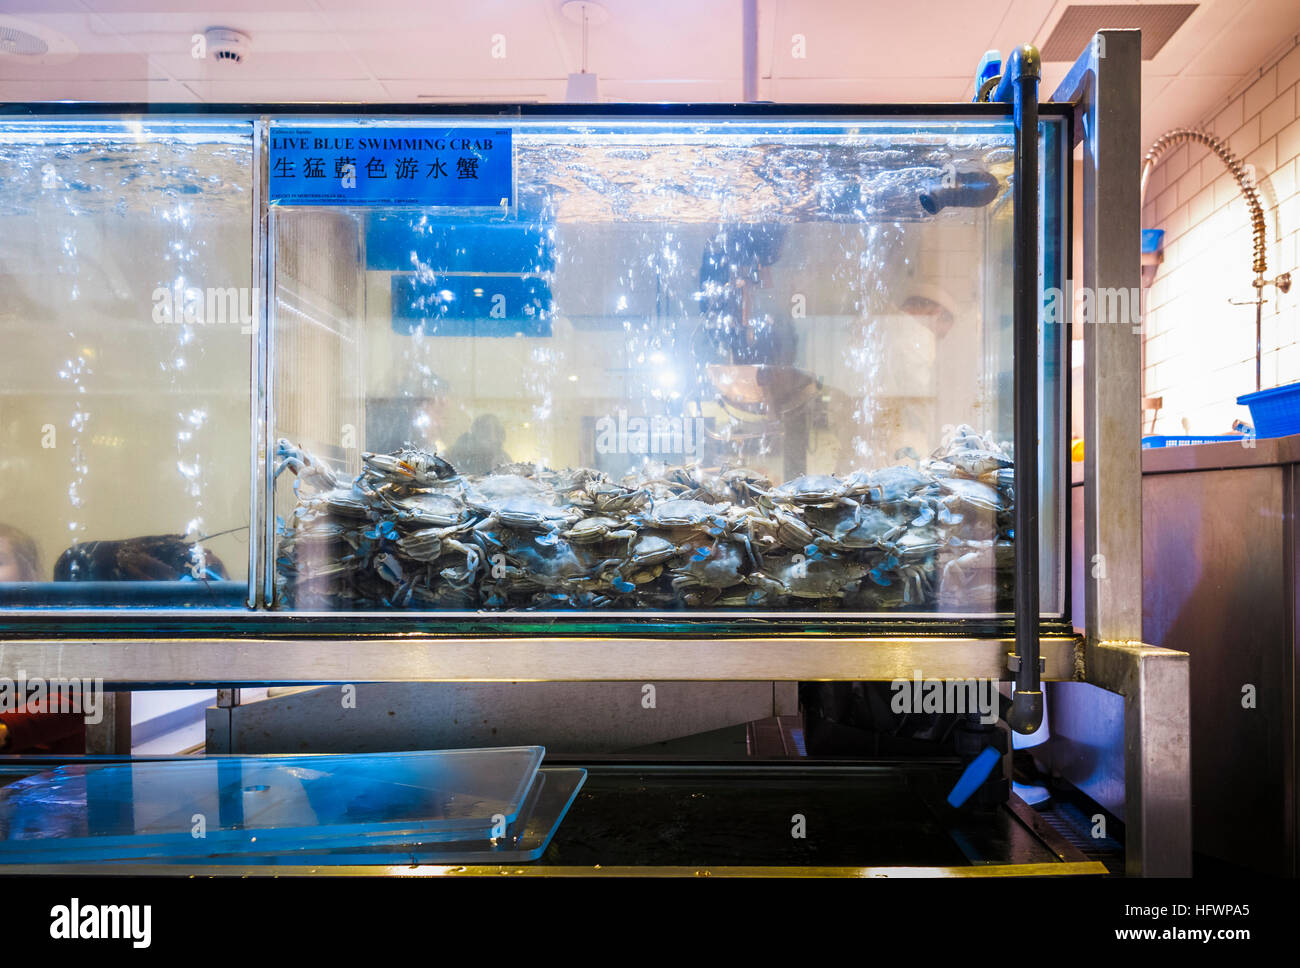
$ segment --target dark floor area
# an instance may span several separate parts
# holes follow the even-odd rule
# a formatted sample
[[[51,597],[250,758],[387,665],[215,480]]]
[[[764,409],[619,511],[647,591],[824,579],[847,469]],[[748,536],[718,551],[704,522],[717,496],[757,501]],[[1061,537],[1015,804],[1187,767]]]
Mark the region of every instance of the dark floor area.
[[[586,762],[589,778],[540,863],[557,865],[824,866],[838,867],[927,866],[1056,862],[1056,855],[1006,810],[954,810],[943,801],[961,769],[957,763],[856,765],[629,765]]]

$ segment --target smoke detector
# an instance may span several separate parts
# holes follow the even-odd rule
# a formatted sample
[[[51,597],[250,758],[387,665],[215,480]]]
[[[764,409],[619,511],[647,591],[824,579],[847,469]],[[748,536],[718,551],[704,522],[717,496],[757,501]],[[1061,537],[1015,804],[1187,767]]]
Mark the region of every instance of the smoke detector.
[[[65,63],[77,57],[78,49],[71,39],[49,26],[6,15],[0,15],[0,59],[11,58],[34,64],[52,65]]]
[[[237,30],[221,27],[212,27],[204,32],[208,59],[221,65],[235,66],[243,63],[249,54],[251,43],[249,36]]]

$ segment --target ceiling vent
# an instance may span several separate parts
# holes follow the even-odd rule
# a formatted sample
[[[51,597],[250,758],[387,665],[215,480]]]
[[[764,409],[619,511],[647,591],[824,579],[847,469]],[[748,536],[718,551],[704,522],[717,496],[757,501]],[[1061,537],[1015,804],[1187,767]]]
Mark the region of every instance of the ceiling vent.
[[[1101,4],[1068,6],[1041,48],[1042,61],[1074,62],[1091,41],[1094,34],[1103,29],[1140,29],[1142,33],[1141,56],[1144,61],[1153,59],[1199,5],[1195,4]]]
[[[220,65],[233,66],[243,63],[250,50],[250,38],[242,32],[228,28],[214,27],[205,31],[208,59]]]
[[[47,42],[34,34],[10,26],[0,25],[0,52],[11,55],[33,57],[39,57],[48,53],[49,47]]]
[[[71,39],[48,26],[5,15],[0,15],[0,58],[22,58],[25,62],[47,65],[61,64],[76,58],[78,51]]]

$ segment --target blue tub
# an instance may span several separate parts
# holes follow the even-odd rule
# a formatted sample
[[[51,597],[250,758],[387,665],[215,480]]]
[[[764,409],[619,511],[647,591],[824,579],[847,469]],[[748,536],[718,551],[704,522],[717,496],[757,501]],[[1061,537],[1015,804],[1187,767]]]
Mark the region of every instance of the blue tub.
[[[1244,395],[1237,398],[1237,403],[1250,408],[1256,436],[1263,438],[1280,437],[1300,433],[1300,382],[1297,382]]]
[[[1151,449],[1226,442],[1239,442],[1245,439],[1245,435],[1236,435],[1210,436],[1181,436],[1149,435],[1142,437],[1141,449]]]

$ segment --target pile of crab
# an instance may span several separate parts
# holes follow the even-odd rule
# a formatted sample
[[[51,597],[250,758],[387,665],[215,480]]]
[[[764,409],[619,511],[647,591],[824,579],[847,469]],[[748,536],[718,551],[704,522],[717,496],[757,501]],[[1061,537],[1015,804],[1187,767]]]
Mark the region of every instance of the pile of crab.
[[[391,454],[362,453],[362,471],[353,481],[342,480],[328,464],[281,439],[275,475],[294,474],[295,508],[277,523],[277,600],[289,607],[313,609],[391,608],[481,610],[568,608],[618,610],[700,608],[987,611],[1006,607],[1011,595],[1013,462],[1006,448],[962,426],[929,458],[844,476],[805,475],[777,485],[742,467],[708,472],[692,467],[664,468],[614,481],[599,471],[511,464],[481,476],[463,476],[439,456],[408,447]]]

